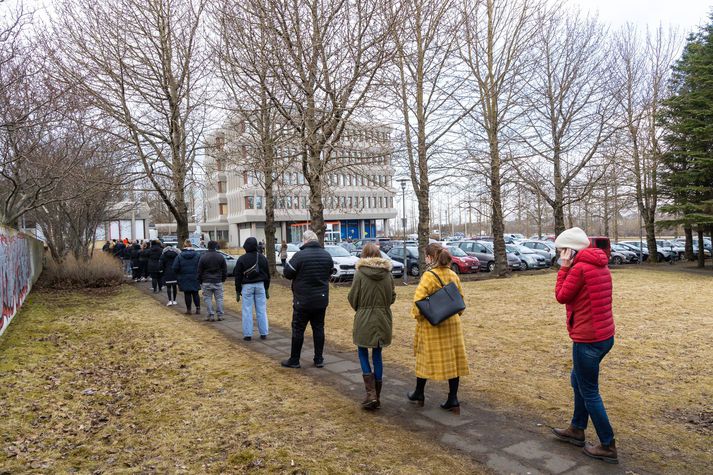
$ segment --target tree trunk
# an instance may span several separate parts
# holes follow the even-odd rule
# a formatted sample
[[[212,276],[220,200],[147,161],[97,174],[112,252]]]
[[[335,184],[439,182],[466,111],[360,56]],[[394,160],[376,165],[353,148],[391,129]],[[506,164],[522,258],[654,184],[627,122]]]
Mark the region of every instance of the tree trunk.
[[[649,261],[653,263],[657,263],[659,261],[656,241],[655,230],[655,220],[652,215],[648,213],[644,213],[643,217],[644,221],[644,225],[646,234],[646,240],[649,251]]]
[[[687,261],[694,261],[693,242],[692,227],[689,225],[684,225],[685,243],[685,257]]]
[[[416,194],[418,202],[419,215],[418,226],[419,267],[422,274],[425,270],[426,266],[425,259],[425,247],[429,244],[430,234],[430,212],[429,201],[430,189],[428,183],[421,182],[420,190]]]
[[[318,173],[320,160],[319,153],[311,150],[309,158],[311,166],[307,167],[303,165],[303,170],[309,170],[309,173],[304,173],[308,177],[310,205],[309,203],[310,221],[310,227],[318,236],[320,244],[323,245],[325,236],[326,227],[324,219],[324,208],[322,200],[322,186],[321,184],[322,176]]]
[[[265,209],[266,213],[265,230],[265,251],[269,266],[269,271],[272,277],[277,274],[276,267],[275,244],[275,218],[273,198],[273,183],[271,159],[266,159],[266,171],[270,169],[270,173],[265,173]]]
[[[501,178],[500,173],[501,162],[498,148],[497,137],[491,135],[490,140],[490,154],[491,162],[490,173],[491,195],[491,226],[493,239],[495,258],[495,268],[494,273],[498,276],[504,276],[508,274],[507,258],[504,237],[504,224],[502,208],[501,185]]]
[[[699,252],[698,250],[697,268],[705,268],[705,256],[704,251],[705,247],[704,236],[704,226],[699,224],[697,228],[698,240],[698,246]]]

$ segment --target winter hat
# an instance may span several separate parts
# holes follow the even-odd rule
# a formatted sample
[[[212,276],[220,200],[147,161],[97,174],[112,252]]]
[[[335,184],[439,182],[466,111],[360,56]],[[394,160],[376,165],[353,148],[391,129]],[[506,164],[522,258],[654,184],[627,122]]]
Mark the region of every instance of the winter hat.
[[[573,250],[580,251],[590,246],[590,242],[585,232],[581,229],[577,227],[573,227],[562,232],[555,240],[555,246],[560,249],[568,248]]]
[[[253,252],[257,252],[258,246],[257,239],[254,237],[248,237],[245,241],[243,247],[247,253]]]

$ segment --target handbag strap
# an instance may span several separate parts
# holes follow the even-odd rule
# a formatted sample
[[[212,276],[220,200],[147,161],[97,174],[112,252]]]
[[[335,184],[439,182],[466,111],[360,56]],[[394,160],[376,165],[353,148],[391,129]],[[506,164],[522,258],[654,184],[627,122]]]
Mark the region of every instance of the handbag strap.
[[[437,279],[439,282],[442,288],[446,286],[445,285],[441,279],[433,270],[429,270],[428,272],[432,273]]]

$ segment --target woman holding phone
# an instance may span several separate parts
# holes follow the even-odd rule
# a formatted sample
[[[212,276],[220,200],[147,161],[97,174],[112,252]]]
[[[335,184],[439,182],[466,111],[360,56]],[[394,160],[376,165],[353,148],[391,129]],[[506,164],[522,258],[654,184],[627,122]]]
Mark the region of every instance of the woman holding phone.
[[[615,329],[612,310],[612,280],[608,265],[608,257],[602,249],[592,248],[588,237],[582,229],[576,227],[563,231],[554,242],[560,253],[561,267],[557,276],[555,295],[558,302],[566,305],[567,329],[573,343],[571,380],[574,396],[574,410],[570,426],[565,429],[553,429],[554,435],[560,440],[582,447],[585,455],[611,463],[618,463],[618,459],[613,430],[599,391],[599,369],[601,362],[613,346]],[[597,445],[585,442],[585,431],[590,417],[601,442]]]

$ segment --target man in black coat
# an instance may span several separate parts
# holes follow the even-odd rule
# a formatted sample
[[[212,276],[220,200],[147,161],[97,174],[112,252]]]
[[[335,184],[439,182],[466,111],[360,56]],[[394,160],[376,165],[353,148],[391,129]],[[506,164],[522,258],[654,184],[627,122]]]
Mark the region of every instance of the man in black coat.
[[[329,283],[333,268],[333,261],[331,256],[320,244],[317,236],[313,231],[307,230],[303,236],[303,244],[301,250],[294,255],[284,268],[284,276],[292,281],[293,302],[292,336],[291,357],[281,363],[283,367],[300,368],[300,357],[306,327],[309,322],[312,329],[314,341],[314,365],[319,368],[324,367],[323,352],[325,339],[324,330],[325,313],[329,302]]]
[[[201,286],[205,303],[208,313],[206,320],[208,321],[223,320],[224,311],[223,304],[223,283],[227,278],[227,264],[224,256],[216,251],[218,246],[216,241],[208,241],[208,251],[201,256],[198,265],[198,281]],[[213,296],[215,296],[216,306],[215,313],[213,309]]]

